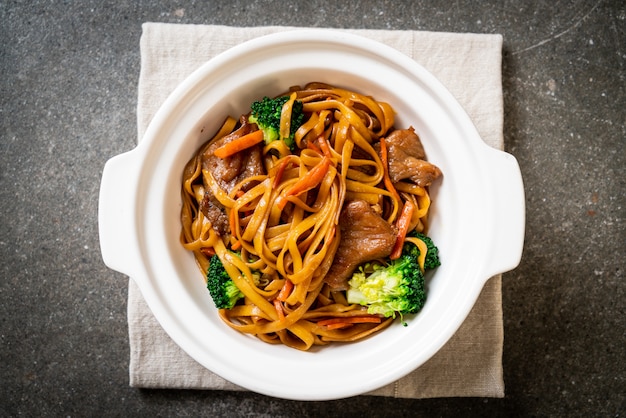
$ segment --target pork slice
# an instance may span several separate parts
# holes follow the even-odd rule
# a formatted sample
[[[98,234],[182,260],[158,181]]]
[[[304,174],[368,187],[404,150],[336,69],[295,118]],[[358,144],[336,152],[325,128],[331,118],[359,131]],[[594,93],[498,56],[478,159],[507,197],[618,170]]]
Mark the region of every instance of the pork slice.
[[[230,232],[230,228],[229,219],[223,206],[216,200],[211,192],[206,191],[200,205],[200,209],[204,215],[211,223],[212,228],[220,235],[224,235]]]
[[[325,278],[325,282],[334,290],[346,290],[348,286],[348,281],[359,264],[386,257],[390,255],[396,240],[396,229],[373,210],[369,204],[362,200],[355,200],[346,203],[339,218],[340,240],[333,262]]]
[[[425,160],[425,152],[419,136],[415,132],[413,128],[398,130],[393,131],[385,140],[388,151],[388,161],[389,175],[393,183],[398,182],[404,179],[408,178],[421,187],[426,187],[442,175],[439,168],[433,164]]]
[[[229,193],[237,183],[250,175],[263,174],[264,170],[262,159],[262,143],[237,153],[227,158],[220,158],[214,155],[215,150],[228,143],[252,132],[258,129],[256,124],[249,123],[245,115],[240,118],[240,127],[231,133],[221,138],[213,143],[205,150],[202,158],[203,162],[203,168],[209,170],[220,186],[220,187]]]
[[[216,141],[207,148],[202,157],[202,167],[211,173],[220,187],[229,194],[237,183],[251,176],[264,174],[264,169],[261,143],[226,158],[220,158],[213,155],[216,149],[232,141],[258,129],[256,125],[249,123],[246,116],[240,118],[241,125],[238,129]],[[213,195],[209,187],[205,186],[205,195],[200,205],[200,209],[211,222],[213,227],[219,234],[223,235],[229,232],[229,221],[225,209]]]

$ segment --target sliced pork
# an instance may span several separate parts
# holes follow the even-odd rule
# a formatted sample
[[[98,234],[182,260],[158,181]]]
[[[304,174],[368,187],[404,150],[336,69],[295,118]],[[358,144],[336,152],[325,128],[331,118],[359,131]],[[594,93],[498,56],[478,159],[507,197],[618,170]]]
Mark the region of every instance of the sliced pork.
[[[241,126],[236,130],[211,144],[205,151],[202,157],[202,167],[211,173],[220,187],[228,193],[232,190],[237,183],[251,176],[264,174],[264,169],[262,157],[262,143],[226,158],[219,158],[214,155],[214,151],[221,146],[258,129],[256,124],[249,123],[246,116],[242,116],[240,120]],[[211,222],[214,229],[221,235],[229,233],[229,221],[224,208],[214,197],[209,187],[205,186],[205,195],[200,205],[200,209]]]
[[[394,130],[385,140],[388,151],[388,156],[389,176],[394,183],[407,178],[414,182],[421,187],[427,187],[442,174],[439,168],[425,160],[425,154],[423,146],[419,137],[415,132],[413,128],[408,129]]]
[[[325,278],[326,283],[334,290],[344,290],[348,288],[348,281],[357,266],[368,261],[386,257],[390,255],[396,240],[396,232],[395,227],[391,225],[373,210],[369,203],[362,200],[355,200],[346,203],[339,218],[340,240],[333,262]]]

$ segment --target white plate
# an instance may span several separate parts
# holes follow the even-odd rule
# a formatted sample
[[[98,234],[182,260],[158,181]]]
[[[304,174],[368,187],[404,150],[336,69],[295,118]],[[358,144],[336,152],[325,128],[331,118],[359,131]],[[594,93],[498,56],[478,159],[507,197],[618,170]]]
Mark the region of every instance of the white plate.
[[[465,112],[448,91],[425,69],[394,49],[365,38],[334,31],[304,30],[264,36],[240,45],[207,62],[180,85],[157,112],[138,148],[108,160],[103,172],[99,206],[99,225],[102,255],[107,266],[133,277],[158,321],[175,342],[195,360],[218,375],[249,390],[276,397],[301,400],[329,400],[361,394],[393,382],[423,364],[443,346],[464,321],[488,277],[516,268],[521,256],[524,231],[524,199],[521,175],[515,158],[485,145]],[[441,184],[431,189],[433,200],[430,234],[439,248],[442,264],[428,279],[428,299],[423,310],[403,327],[398,321],[380,334],[354,344],[336,344],[306,352],[266,343],[234,331],[221,322],[190,253],[179,244],[180,181],[184,165],[198,147],[217,130],[226,115],[238,116],[248,111],[250,103],[265,95],[274,95],[296,84],[303,85],[310,81],[319,81],[356,90],[392,104],[397,112],[396,127],[414,126],[423,141],[428,158],[445,173]]]

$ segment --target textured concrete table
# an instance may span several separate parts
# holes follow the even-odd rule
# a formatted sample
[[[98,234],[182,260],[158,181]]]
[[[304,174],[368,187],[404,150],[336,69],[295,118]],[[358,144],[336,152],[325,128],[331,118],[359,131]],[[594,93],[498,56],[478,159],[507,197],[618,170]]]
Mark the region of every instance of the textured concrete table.
[[[0,7],[0,203],[1,207],[0,250],[2,277],[0,284],[0,409],[5,416],[184,415],[201,416],[616,416],[626,413],[625,259],[626,249],[626,5],[620,1],[573,1],[568,3],[473,1],[443,2],[437,6],[425,1],[300,2],[250,1],[181,3],[149,1],[124,5],[113,2],[1,2]],[[278,400],[250,393],[129,389],[128,384],[128,342],[126,318],[127,278],[107,270],[100,258],[97,225],[97,199],[102,166],[108,158],[133,148],[137,140],[135,115],[141,24],[146,21],[254,26],[273,25],[498,33],[504,35],[503,68],[506,149],[518,158],[526,182],[527,236],[522,264],[503,278],[505,398],[501,399],[445,399],[405,400],[371,397],[309,403]]]

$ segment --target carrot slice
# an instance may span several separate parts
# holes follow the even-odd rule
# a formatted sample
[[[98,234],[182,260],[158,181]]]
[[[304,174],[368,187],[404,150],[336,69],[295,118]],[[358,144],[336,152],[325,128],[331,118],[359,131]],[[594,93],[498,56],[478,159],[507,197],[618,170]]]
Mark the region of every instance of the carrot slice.
[[[304,192],[312,189],[321,183],[328,171],[331,161],[329,157],[324,157],[319,163],[308,172],[295,184],[286,192],[286,196],[296,196]]]
[[[226,158],[246,149],[251,147],[259,143],[263,140],[263,130],[257,130],[242,136],[232,141],[225,144],[218,148],[214,151],[214,155],[220,158]]]
[[[341,329],[351,327],[355,324],[349,323],[337,323],[335,324],[331,324],[326,326],[326,329],[329,330]]]
[[[329,158],[332,156],[331,152],[330,145],[323,132],[317,138],[320,148],[325,156]]]
[[[229,219],[230,233],[234,235],[237,228],[236,223],[236,219],[238,215],[234,209],[231,209],[229,213]]]
[[[323,154],[319,147],[313,142],[307,141],[307,148],[321,155]]]
[[[324,320],[318,321],[316,325],[325,326],[329,328],[329,329],[334,328],[334,329],[343,327],[354,324],[363,323],[378,323],[383,322],[381,318],[377,316],[357,316],[353,317],[348,317],[332,318]]]
[[[407,200],[404,205],[401,213],[399,218],[397,219],[396,226],[398,230],[396,241],[392,250],[390,257],[391,261],[397,259],[401,256],[404,243],[412,217],[415,207],[412,201]]]
[[[388,150],[386,144],[385,138],[381,137],[380,141],[381,155],[381,160],[383,167],[383,180],[386,188],[393,196],[396,201],[400,202],[400,197],[394,185],[393,184],[389,175],[388,158]]]
[[[407,200],[404,205],[400,216],[397,220],[396,225],[398,231],[396,241],[390,255],[390,259],[393,260],[397,259],[401,256],[404,243],[412,217],[413,213],[415,209],[415,205],[409,200]]]
[[[275,177],[272,186],[275,190],[278,186],[282,180],[283,175],[286,169],[289,165],[291,163],[291,159],[286,157],[287,158],[284,158],[280,165],[278,169]]]
[[[281,195],[280,195],[276,197],[275,202],[275,203],[280,210],[283,210],[285,207],[287,203],[287,199]]]
[[[329,157],[323,157],[322,161],[321,161],[295,183],[292,187],[287,190],[283,196],[279,196],[276,200],[278,206],[282,211],[287,203],[287,197],[298,195],[314,188],[322,182],[329,169],[331,161]]]
[[[294,287],[294,284],[288,279],[286,279],[284,284],[276,298],[279,301],[284,301],[288,298],[292,291]]]
[[[273,303],[277,313],[279,322],[283,322],[285,319],[285,315],[283,307],[282,302],[277,299],[274,299]]]
[[[215,255],[215,251],[213,247],[202,247],[201,249],[200,247],[200,252],[205,255],[209,257]]]

